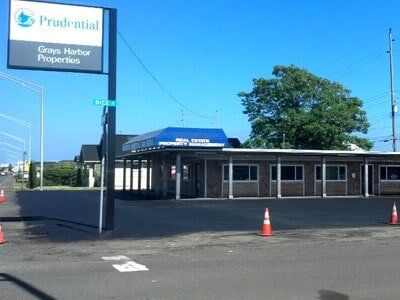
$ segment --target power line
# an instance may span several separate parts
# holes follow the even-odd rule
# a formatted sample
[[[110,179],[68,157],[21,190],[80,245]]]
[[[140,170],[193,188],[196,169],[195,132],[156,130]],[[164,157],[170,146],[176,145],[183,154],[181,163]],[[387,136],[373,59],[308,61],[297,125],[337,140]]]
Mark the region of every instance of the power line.
[[[117,31],[119,36],[132,54],[142,67],[154,81],[170,98],[180,106],[189,112],[199,117],[207,119],[212,119],[213,121],[216,117],[211,117],[200,114],[191,109],[185,105],[179,100],[170,92],[167,89],[146,66],[140,58],[136,53],[133,48],[127,41],[123,36],[120,31]]]
[[[357,64],[367,58],[383,50],[380,48],[378,48],[368,54],[353,62],[349,64],[345,67],[342,69],[327,76],[328,77],[332,77],[345,71],[351,67],[352,66]]]
[[[375,56],[371,59],[356,67],[341,76],[338,77],[334,80],[338,80],[344,77],[357,70],[371,62],[375,60],[381,56],[385,54],[385,52],[382,52]]]
[[[335,59],[326,65],[316,70],[318,72],[331,66],[336,63],[340,61],[344,58],[355,52],[359,49],[364,47],[366,45],[380,36],[387,31],[385,30],[384,30],[375,35],[371,38],[364,42],[360,44],[343,55]]]

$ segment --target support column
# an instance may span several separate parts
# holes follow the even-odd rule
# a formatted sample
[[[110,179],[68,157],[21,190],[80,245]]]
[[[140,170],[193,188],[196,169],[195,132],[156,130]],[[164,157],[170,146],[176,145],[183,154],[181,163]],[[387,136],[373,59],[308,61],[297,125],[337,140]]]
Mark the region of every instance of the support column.
[[[326,198],[327,197],[326,190],[326,159],[325,157],[321,157],[321,196],[322,198]]]
[[[204,198],[207,198],[207,160],[205,157],[204,162]]]
[[[176,181],[175,198],[176,200],[180,200],[181,186],[181,155],[179,154],[177,154],[176,159],[176,172],[175,177]]]
[[[163,162],[162,160],[163,170],[163,198],[166,199],[167,199],[168,190],[167,173],[167,169],[166,158],[167,157],[163,156]]]
[[[277,191],[277,198],[281,198],[282,197],[281,188],[281,157],[279,156],[277,156],[276,168],[277,174],[277,180],[276,185]]]
[[[131,159],[130,164],[130,190],[132,193],[133,189],[133,175],[134,163],[133,159]]]
[[[369,176],[368,171],[368,160],[366,156],[364,159],[364,195],[367,199],[369,196],[369,187],[368,180]]]
[[[233,163],[232,156],[230,156],[229,159],[229,165],[228,170],[229,168],[228,188],[228,199],[233,199]]]
[[[124,159],[123,162],[123,191],[126,191],[126,159]]]
[[[150,160],[151,159],[147,158],[146,163],[146,189],[147,195],[150,191]]]
[[[138,192],[140,195],[141,191],[141,178],[142,162],[141,158],[139,158],[138,163]]]

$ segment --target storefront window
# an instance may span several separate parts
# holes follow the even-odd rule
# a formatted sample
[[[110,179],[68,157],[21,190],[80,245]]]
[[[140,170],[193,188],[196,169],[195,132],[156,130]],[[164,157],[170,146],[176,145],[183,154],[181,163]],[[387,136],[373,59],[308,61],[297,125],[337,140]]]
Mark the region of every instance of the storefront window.
[[[346,179],[346,166],[332,165],[328,165],[330,166],[326,166],[326,180],[333,181],[345,181]],[[321,177],[322,177],[321,166],[316,166],[316,172],[315,179],[318,180],[322,180]]]
[[[303,180],[303,166],[294,166],[282,165],[281,168],[281,180],[288,181],[299,181]],[[276,165],[275,165],[271,167],[271,177],[273,181],[277,180],[277,169]]]
[[[400,180],[400,166],[381,166],[380,169],[380,179],[383,180]]]
[[[233,165],[233,180],[236,181],[257,181],[258,179],[258,170],[257,166],[253,165]],[[229,167],[228,165],[224,165],[223,170],[224,176],[224,180],[227,181],[229,180]]]

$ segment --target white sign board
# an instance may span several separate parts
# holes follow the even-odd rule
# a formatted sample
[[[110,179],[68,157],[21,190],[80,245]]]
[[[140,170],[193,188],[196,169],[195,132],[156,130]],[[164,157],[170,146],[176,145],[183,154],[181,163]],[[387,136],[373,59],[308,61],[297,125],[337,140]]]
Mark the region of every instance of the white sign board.
[[[103,8],[29,1],[10,0],[8,62],[8,68],[88,72],[103,72]]]

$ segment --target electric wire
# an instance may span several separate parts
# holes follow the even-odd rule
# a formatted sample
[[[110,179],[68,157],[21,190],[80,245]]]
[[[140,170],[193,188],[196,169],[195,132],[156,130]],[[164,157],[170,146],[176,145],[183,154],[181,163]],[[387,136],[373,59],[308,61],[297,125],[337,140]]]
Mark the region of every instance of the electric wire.
[[[206,116],[196,112],[188,107],[179,100],[163,85],[149,69],[144,63],[141,59],[136,53],[133,48],[124,37],[119,30],[117,32],[123,42],[134,57],[145,71],[161,89],[162,90],[176,103],[184,109],[189,112],[201,118],[213,120],[216,118],[214,117]]]

